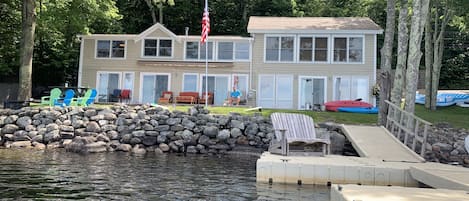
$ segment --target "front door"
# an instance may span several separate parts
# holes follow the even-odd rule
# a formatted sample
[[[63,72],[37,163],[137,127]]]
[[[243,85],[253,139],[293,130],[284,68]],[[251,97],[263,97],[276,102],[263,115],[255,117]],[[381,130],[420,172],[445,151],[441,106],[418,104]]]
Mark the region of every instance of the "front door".
[[[212,92],[214,95],[214,105],[223,105],[224,101],[227,99],[229,91],[229,76],[227,75],[217,75],[213,76],[209,75],[208,78],[208,92]],[[201,90],[202,94],[205,93],[205,80],[206,78],[204,74],[201,80],[202,82],[201,84],[202,88]]]
[[[299,82],[299,104],[298,108],[301,109],[312,109],[314,105],[320,105],[324,104],[326,95],[325,93],[326,91],[326,78],[324,77],[306,77],[300,76]]]
[[[141,89],[142,95],[142,103],[157,103],[158,99],[162,96],[163,91],[168,91],[169,89],[169,75],[163,74],[142,74],[142,91]]]

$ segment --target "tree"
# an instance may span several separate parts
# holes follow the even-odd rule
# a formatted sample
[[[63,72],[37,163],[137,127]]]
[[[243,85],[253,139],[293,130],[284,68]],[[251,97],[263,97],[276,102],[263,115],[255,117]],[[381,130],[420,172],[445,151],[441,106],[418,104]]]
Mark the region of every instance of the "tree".
[[[391,91],[391,102],[397,105],[401,105],[401,100],[403,96],[403,89],[405,86],[405,75],[407,58],[408,48],[408,38],[409,36],[407,24],[408,16],[408,0],[401,0],[400,4],[401,4],[399,13],[398,24],[398,32],[397,55],[397,60],[392,90]]]
[[[380,69],[381,67],[380,82],[380,91],[379,98],[380,102],[379,103],[380,109],[378,119],[379,125],[384,125],[386,122],[387,108],[385,102],[389,97],[391,86],[391,69],[392,53],[394,37],[395,27],[395,0],[387,0],[387,11],[386,26],[384,44],[381,50],[381,62]]]
[[[17,81],[18,68],[20,64],[19,59],[19,50],[21,33],[21,29],[17,29],[21,26],[21,1],[3,1],[0,5],[0,12],[2,13],[0,16],[0,77],[2,77],[2,81],[6,81],[6,78],[10,77],[15,77],[14,81]]]
[[[23,0],[22,21],[22,28],[21,47],[20,62],[19,77],[19,81],[18,100],[24,101],[28,101],[31,97],[32,81],[32,66],[34,43],[34,36],[36,24],[35,1],[33,0]]]
[[[406,76],[406,95],[405,110],[410,113],[414,113],[415,109],[415,93],[417,89],[418,77],[418,72],[422,54],[421,49],[421,43],[423,32],[423,30],[429,8],[429,0],[413,0],[412,12],[413,11],[411,22],[411,26],[409,38],[409,46],[407,63]]]
[[[158,22],[156,18],[156,9],[158,9],[159,17],[159,23],[162,24],[163,24],[163,7],[164,9],[165,5],[174,6],[175,4],[174,0],[144,0],[150,10],[153,22],[153,24],[156,24]]]
[[[432,89],[431,91],[432,83],[431,84],[432,76],[432,72],[433,50],[433,41],[431,19],[431,10],[429,10],[425,25],[425,91],[426,97],[430,97],[425,99],[425,108],[428,108],[427,109],[431,107],[431,95]]]

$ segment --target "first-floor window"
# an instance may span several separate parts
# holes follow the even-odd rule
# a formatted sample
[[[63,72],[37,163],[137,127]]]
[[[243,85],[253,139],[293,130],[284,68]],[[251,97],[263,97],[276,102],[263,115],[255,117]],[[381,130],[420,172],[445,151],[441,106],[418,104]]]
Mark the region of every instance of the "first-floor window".
[[[369,80],[368,76],[336,76],[338,77],[334,77],[334,100],[350,100],[361,99],[366,102],[369,101]]]

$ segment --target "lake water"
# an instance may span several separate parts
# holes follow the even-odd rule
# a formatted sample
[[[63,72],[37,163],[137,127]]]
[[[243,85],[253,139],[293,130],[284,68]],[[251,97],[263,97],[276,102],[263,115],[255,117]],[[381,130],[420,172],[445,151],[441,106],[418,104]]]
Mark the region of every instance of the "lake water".
[[[230,200],[304,200],[329,201],[329,189],[324,186],[305,185],[301,186],[293,185],[272,185],[256,183],[256,157],[250,156],[223,156],[189,155],[185,156],[173,154],[162,155],[148,154],[141,156],[137,156],[126,153],[108,153],[84,155],[59,151],[41,151],[0,149],[0,198],[7,200],[13,200],[38,198],[42,200],[75,200],[79,199],[90,200]]]

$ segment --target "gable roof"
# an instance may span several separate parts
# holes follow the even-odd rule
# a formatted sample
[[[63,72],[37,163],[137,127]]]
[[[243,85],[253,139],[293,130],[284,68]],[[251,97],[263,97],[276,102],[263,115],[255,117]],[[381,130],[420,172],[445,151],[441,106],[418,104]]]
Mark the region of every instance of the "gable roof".
[[[174,39],[178,39],[177,35],[176,35],[160,23],[157,23],[155,24],[144,31],[136,36],[135,41],[136,42],[140,41],[141,40],[155,31],[159,29],[160,30],[167,34],[169,36]]]
[[[273,17],[251,16],[248,25],[247,29],[249,33],[368,33],[381,34],[383,29],[368,17]]]

